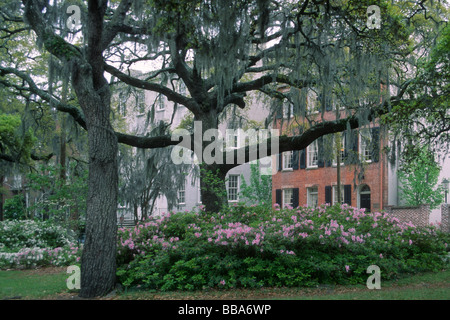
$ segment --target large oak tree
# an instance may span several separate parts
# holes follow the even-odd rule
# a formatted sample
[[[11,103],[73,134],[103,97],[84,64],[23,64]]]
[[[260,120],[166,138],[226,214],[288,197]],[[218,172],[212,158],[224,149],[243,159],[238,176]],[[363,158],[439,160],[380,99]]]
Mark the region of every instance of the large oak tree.
[[[445,8],[422,1],[404,3],[383,1],[379,3],[382,15],[381,30],[367,27],[367,7],[373,3],[362,1],[286,1],[250,0],[220,1],[104,0],[74,1],[81,13],[79,26],[72,30],[67,30],[66,4],[41,0],[23,0],[20,7],[18,1],[11,1],[0,11],[6,37],[22,33],[56,58],[68,73],[76,104],[69,104],[57,93],[44,86],[38,86],[31,71],[15,67],[13,62],[0,64],[2,84],[15,88],[19,94],[26,92],[34,94],[60,111],[68,113],[88,132],[89,150],[89,193],[87,202],[86,240],[82,260],[81,296],[88,297],[107,294],[115,285],[116,220],[118,172],[117,151],[119,142],[138,148],[159,148],[177,144],[168,134],[157,136],[137,136],[116,131],[110,120],[112,90],[108,75],[112,76],[111,82],[119,81],[136,88],[156,92],[175,104],[185,106],[202,125],[202,133],[219,127],[220,117],[231,108],[245,109],[247,93],[258,91],[272,100],[267,125],[282,114],[284,101],[293,106],[287,114],[294,120],[307,119],[280,137],[278,151],[270,149],[270,139],[257,147],[267,146],[268,154],[304,148],[319,137],[369,124],[381,115],[389,112],[404,99],[414,76],[407,67],[414,65],[413,56],[427,53],[427,47],[437,35]],[[216,211],[226,200],[206,185],[208,179],[202,179],[202,199],[209,211]],[[225,174],[239,162],[230,163],[203,164],[203,173],[214,172],[224,188]],[[143,77],[133,76],[132,69],[144,61],[154,68]],[[323,116],[334,104],[345,108],[338,119],[327,120]],[[316,95],[319,116],[310,114],[307,109],[309,93]],[[208,142],[192,140],[191,150],[203,152]],[[422,16],[437,22],[431,27],[422,21]],[[420,26],[429,31],[416,36],[416,28]],[[250,147],[245,146],[246,161],[250,160]],[[279,90],[283,85],[290,90]],[[233,156],[237,160],[237,150]]]

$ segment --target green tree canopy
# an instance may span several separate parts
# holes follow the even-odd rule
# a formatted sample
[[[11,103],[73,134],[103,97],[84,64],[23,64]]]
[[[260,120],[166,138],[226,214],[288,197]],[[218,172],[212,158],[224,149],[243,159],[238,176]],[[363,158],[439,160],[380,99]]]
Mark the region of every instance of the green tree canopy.
[[[19,115],[7,114],[0,114],[0,159],[12,162],[26,162],[30,160],[32,147],[36,140],[31,130],[22,130],[22,122]]]
[[[440,165],[436,162],[434,153],[423,147],[411,147],[406,151],[408,160],[403,163],[398,173],[399,177],[401,195],[406,204],[414,206],[424,204],[429,204],[431,209],[437,208],[443,201],[444,195],[442,188],[437,185],[439,176],[441,169]]]

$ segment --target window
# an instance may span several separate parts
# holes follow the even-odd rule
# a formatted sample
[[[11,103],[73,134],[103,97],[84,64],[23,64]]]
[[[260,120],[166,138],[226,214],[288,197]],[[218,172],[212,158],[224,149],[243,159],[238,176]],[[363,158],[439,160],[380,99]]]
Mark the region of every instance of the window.
[[[283,189],[283,200],[282,207],[293,206],[293,189],[291,188],[287,189]]]
[[[293,107],[294,107],[292,103],[288,100],[287,99],[283,100],[283,106],[282,104],[283,114],[283,118],[292,118],[293,116],[293,111],[294,111]]]
[[[334,111],[336,111],[337,107],[340,110],[345,110],[345,104],[342,103],[342,99],[341,99],[337,96],[333,96],[331,104],[332,107],[330,108]]]
[[[307,167],[309,168],[318,166],[318,142],[316,139],[314,142],[310,144],[307,148]]]
[[[282,152],[282,160],[283,164],[282,169],[284,170],[288,169],[292,169],[293,168],[292,163],[293,165],[293,155],[294,155],[293,151]]]
[[[180,205],[185,204],[186,197],[185,199],[186,192],[185,189],[185,185],[184,183],[180,189],[178,189],[178,204]]]
[[[346,151],[346,143],[347,143],[346,139],[346,135],[342,134],[341,136],[340,147],[340,155],[341,161],[342,163],[346,156],[345,149]]]
[[[228,180],[228,201],[238,201],[239,185],[239,175],[229,175]]]
[[[143,92],[139,92],[136,96],[136,105],[139,111],[139,113],[144,113],[145,111],[145,94]]]
[[[237,149],[239,145],[239,141],[238,138],[239,138],[238,134],[238,130],[228,129],[226,131],[227,138],[226,136],[226,145],[227,149]]]
[[[313,207],[313,208],[317,207],[318,203],[318,187],[310,187],[312,188],[307,188],[307,206],[309,207]]]
[[[346,145],[347,143],[346,134],[341,133],[337,133],[340,135],[340,145],[337,145],[336,135],[335,137],[334,135],[334,142],[335,150],[339,150],[340,154],[341,165],[344,165],[344,160],[346,157],[346,150],[347,146]],[[333,165],[335,165],[337,164],[336,157],[334,157],[333,161]]]
[[[371,162],[372,160],[371,152],[370,148],[371,144],[371,139],[370,130],[366,129],[364,129],[360,131],[360,152],[362,160],[363,161],[367,162]]]
[[[338,201],[338,190],[337,185],[334,185],[332,188],[332,204],[335,205]],[[341,204],[344,203],[344,187],[345,186],[341,185],[341,197],[340,202]]]
[[[180,94],[181,94],[185,95],[186,93],[186,87],[184,83],[185,82],[180,81],[179,86],[179,90]]]
[[[310,89],[309,91],[308,89],[307,104],[307,109],[308,113],[315,113],[319,112],[318,109],[317,98],[317,94],[314,90]]]
[[[157,107],[157,111],[163,111],[165,109],[165,105],[164,98],[160,95],[159,99],[158,97]]]
[[[359,198],[359,208],[363,208],[367,211],[365,212],[370,212],[371,210],[371,194],[370,187],[366,185],[364,185],[360,187]]]

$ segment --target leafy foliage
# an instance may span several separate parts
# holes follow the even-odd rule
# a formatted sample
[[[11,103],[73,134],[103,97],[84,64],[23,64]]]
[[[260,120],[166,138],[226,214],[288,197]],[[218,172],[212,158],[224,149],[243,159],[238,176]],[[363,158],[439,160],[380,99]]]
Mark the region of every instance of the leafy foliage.
[[[446,25],[438,28],[434,46],[430,45],[431,49],[429,55],[421,55],[417,59],[417,73],[414,78],[408,80],[409,84],[408,88],[405,90],[408,98],[392,108],[391,112],[382,116],[382,121],[388,125],[391,131],[397,135],[399,140],[405,145],[412,144],[426,145],[435,152],[444,154],[449,150],[450,134],[450,128],[449,124],[450,116],[449,100],[450,94],[450,71],[449,57],[450,47],[450,27],[447,23]],[[428,25],[428,33],[430,28],[429,21],[423,25]]]
[[[4,207],[4,218],[10,220],[22,220],[27,218],[27,215],[25,205],[25,200],[23,194],[19,194],[17,195],[16,195],[11,198],[5,200]]]
[[[44,222],[40,221],[26,220],[10,220],[0,222],[0,269],[7,268],[28,268],[40,266],[47,266],[51,265],[56,266],[68,265],[76,263],[80,259],[81,251],[76,242],[75,234],[65,228],[48,221]]]
[[[61,171],[61,167],[52,165],[39,165],[39,171],[28,173],[29,186],[31,190],[38,192],[39,198],[28,209],[35,218],[45,218],[62,223],[71,224],[71,228],[78,229],[77,225],[82,225],[86,211],[87,183],[88,171],[77,172],[74,162],[70,166],[71,174],[65,179],[60,179]],[[76,212],[76,220],[71,222],[74,212]]]
[[[434,154],[424,147],[414,147],[410,146],[406,153],[405,151],[406,156],[413,154],[408,161],[404,163],[398,172],[400,182],[401,182],[400,190],[402,194],[402,197],[408,205],[413,205],[430,204],[430,208],[433,209],[439,206],[443,202],[444,194],[440,186],[437,186],[439,176],[441,169],[440,165],[436,162]]]
[[[169,213],[157,219],[144,222],[131,229],[119,229],[118,248],[118,278],[126,286],[140,286],[151,289],[168,290],[192,290],[210,288],[223,288],[275,286],[311,286],[319,284],[349,284],[364,283],[367,279],[366,269],[374,263],[380,267],[382,279],[392,279],[403,273],[412,273],[430,270],[436,271],[446,266],[445,257],[448,253],[449,235],[441,232],[433,227],[421,228],[401,223],[397,219],[382,213],[368,213],[346,205],[330,207],[267,210],[261,207],[237,206],[208,217],[202,213]]]
[[[21,131],[22,123],[21,119],[19,115],[5,114],[0,114],[0,153],[8,155],[12,157],[12,159],[17,160],[22,159],[26,161],[30,160],[31,149],[36,140],[31,130],[26,130],[23,134]]]
[[[260,162],[258,161],[255,163],[251,163],[250,166],[251,174],[249,183],[246,182],[242,175],[242,182],[240,188],[240,192],[242,196],[247,202],[247,204],[260,204],[269,208],[271,207],[272,203],[272,175],[262,175],[260,169]]]
[[[2,249],[2,252],[16,252],[23,248],[54,248],[69,245],[75,241],[75,235],[67,229],[48,221],[44,222],[40,221],[29,220],[21,221],[12,220],[10,221],[4,221],[0,222],[0,241]]]

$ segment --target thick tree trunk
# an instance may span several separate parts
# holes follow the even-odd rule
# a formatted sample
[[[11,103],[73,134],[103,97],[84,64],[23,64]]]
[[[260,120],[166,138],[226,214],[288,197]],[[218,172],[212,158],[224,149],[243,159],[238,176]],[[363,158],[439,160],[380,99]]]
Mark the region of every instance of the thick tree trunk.
[[[210,145],[213,141],[203,141],[203,139],[210,139],[205,137],[205,133],[210,129],[214,129],[217,130],[218,126],[218,116],[215,111],[215,108],[209,108],[209,112],[201,116],[197,121],[201,122],[202,141],[194,141],[194,149],[201,144],[202,158],[202,162],[200,165],[200,183],[202,199],[202,203],[205,207],[205,212],[215,213],[220,211],[224,205],[227,205],[227,192],[225,180],[226,176],[226,172],[224,171],[224,167],[214,161],[213,163],[205,162],[206,158],[211,150]],[[200,129],[194,127],[194,130],[200,130]],[[214,158],[215,153],[210,155]],[[198,140],[198,135],[196,137]]]
[[[200,182],[202,199],[202,203],[205,207],[205,211],[211,213],[216,213],[220,211],[227,203],[227,194],[225,178],[226,178],[226,174],[225,174],[219,170],[219,166],[214,164],[210,165],[202,164],[200,171]]]
[[[81,274],[81,284],[80,297],[92,297],[105,295],[115,287],[116,263],[117,210],[118,180],[118,163],[117,159],[118,141],[109,120],[110,106],[110,92],[106,81],[102,76],[93,77],[90,65],[82,64],[75,67],[72,81],[85,116],[88,131],[89,157],[88,194],[87,200],[86,225],[86,237],[82,255]]]
[[[80,297],[87,297],[102,296],[113,290],[115,284],[116,262],[116,245],[117,225],[116,218],[118,185],[117,140],[110,130],[101,126],[91,125],[88,132],[89,142],[89,153],[90,157],[86,225],[86,238],[82,256],[81,277],[81,286]]]

